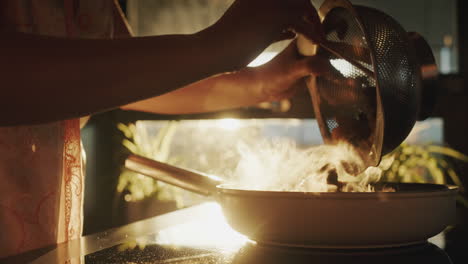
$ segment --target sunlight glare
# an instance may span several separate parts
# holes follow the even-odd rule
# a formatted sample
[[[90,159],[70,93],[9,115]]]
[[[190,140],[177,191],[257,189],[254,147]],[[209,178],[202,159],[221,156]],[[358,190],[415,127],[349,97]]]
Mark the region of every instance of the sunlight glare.
[[[266,51],[262,53],[247,66],[252,67],[256,67],[266,63],[275,57],[278,53],[279,52],[277,52]]]
[[[226,221],[219,204],[213,202],[211,203],[207,203],[206,217],[192,221],[179,225],[174,226],[164,229],[159,232],[156,240],[158,244],[179,246],[200,247],[206,247],[217,248],[225,250],[235,250],[243,246],[248,241],[247,237],[238,233],[231,228]]]
[[[366,76],[366,74],[353,65],[347,61],[343,59],[331,59],[330,62],[333,67],[337,70],[345,77],[350,78],[348,77],[362,76]]]
[[[218,120],[216,125],[221,128],[225,130],[233,131],[238,129],[241,125],[241,124],[240,120],[231,118],[224,118],[226,119],[222,119]]]

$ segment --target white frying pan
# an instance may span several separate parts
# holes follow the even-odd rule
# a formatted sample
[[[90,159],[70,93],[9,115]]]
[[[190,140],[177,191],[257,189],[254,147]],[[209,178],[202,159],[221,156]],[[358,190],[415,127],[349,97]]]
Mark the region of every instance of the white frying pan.
[[[203,195],[213,195],[222,207],[226,219],[233,229],[260,243],[305,247],[330,248],[367,248],[400,246],[421,243],[445,229],[455,219],[455,200],[457,187],[431,184],[385,184],[394,188],[396,192],[350,193],[330,193],[259,191],[236,189],[234,185],[224,184],[217,178],[186,170],[132,154],[126,161],[126,167],[131,170]]]

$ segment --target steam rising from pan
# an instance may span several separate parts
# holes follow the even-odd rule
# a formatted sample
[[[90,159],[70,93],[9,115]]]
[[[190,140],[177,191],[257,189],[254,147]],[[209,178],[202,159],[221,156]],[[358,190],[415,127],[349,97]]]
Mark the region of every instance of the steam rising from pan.
[[[265,140],[254,145],[250,145],[240,142],[237,147],[240,155],[240,160],[234,172],[234,178],[237,182],[238,188],[254,190],[306,192],[371,192],[375,190],[371,184],[377,182],[381,177],[382,169],[375,167],[365,169],[364,163],[352,146],[343,142],[335,145],[324,145],[316,146],[301,150],[293,141],[283,139]]]

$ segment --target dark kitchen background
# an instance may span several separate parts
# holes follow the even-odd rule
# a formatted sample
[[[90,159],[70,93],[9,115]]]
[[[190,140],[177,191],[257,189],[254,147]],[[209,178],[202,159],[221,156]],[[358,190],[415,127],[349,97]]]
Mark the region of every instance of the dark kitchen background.
[[[83,144],[86,151],[85,228],[84,233],[89,234],[166,212],[198,202],[205,199],[128,172],[122,169],[124,159],[129,153],[134,152],[177,165],[226,176],[236,161],[235,144],[239,138],[246,141],[278,137],[290,138],[303,147],[322,143],[314,117],[310,98],[306,90],[290,100],[261,105],[253,107],[200,115],[168,116],[117,110],[93,116],[82,132]],[[416,169],[404,155],[399,156],[405,168],[420,172],[418,180],[460,184],[468,187],[468,163],[463,160],[464,156],[453,155],[452,149],[468,155],[468,88],[464,82],[468,73],[468,60],[467,17],[463,10],[468,10],[468,2],[463,0],[353,0],[352,4],[360,4],[377,8],[394,17],[406,30],[420,32],[431,45],[441,75],[437,83],[437,100],[431,116],[427,121],[419,123],[403,148],[410,153],[419,151],[427,145],[443,147],[448,155],[440,154],[433,157],[424,156],[429,164],[439,163],[435,166],[429,165]],[[120,2],[127,16],[136,36],[141,36],[196,32],[215,22],[229,6],[232,0],[129,0]],[[283,48],[286,43],[279,43],[270,47],[257,59],[256,64],[266,61]],[[400,168],[395,168],[387,174],[397,180]],[[464,201],[460,196],[460,206],[468,206]],[[322,1],[313,1],[317,8]]]

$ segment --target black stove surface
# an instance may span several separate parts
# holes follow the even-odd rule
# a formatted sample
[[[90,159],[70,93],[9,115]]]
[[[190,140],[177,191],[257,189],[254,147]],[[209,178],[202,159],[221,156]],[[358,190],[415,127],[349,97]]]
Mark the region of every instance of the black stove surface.
[[[256,244],[230,229],[223,220],[219,209],[209,207],[204,213],[213,212],[210,217],[179,225],[175,225],[139,239],[119,244],[115,246],[89,254],[84,257],[84,263],[88,264],[107,263],[194,263],[245,264],[286,264],[326,263],[335,264],[357,263],[362,264],[372,263],[393,264],[397,263],[456,264],[468,264],[468,238],[463,219],[467,219],[465,209],[459,213],[459,224],[434,238],[427,243],[418,245],[394,248],[380,249],[361,249],[357,250],[345,249],[320,249],[285,247]]]
[[[283,264],[287,263],[296,264],[322,263],[337,264],[349,263],[364,264],[379,263],[383,264],[408,263],[447,264],[453,263],[447,253],[433,244],[427,243],[428,244],[392,249],[368,250],[326,250],[286,248],[271,246],[250,244],[246,245],[235,252],[200,249],[196,249],[185,247],[180,247],[156,245],[149,245],[144,248],[138,248],[122,250],[117,246],[91,254],[85,257],[85,264],[114,263],[133,263],[137,264],[156,263],[192,263],[247,264]]]
[[[257,244],[231,229],[227,223],[218,204],[214,203],[205,203],[199,205],[140,221],[108,231],[87,236],[42,250],[30,252],[5,259],[0,259],[0,263],[32,263],[36,264],[51,263],[75,263],[79,264],[114,263],[139,264],[144,263],[224,264],[286,264],[323,264],[351,264],[356,263],[363,264],[372,263],[393,264],[397,263],[448,264],[468,264],[468,208],[459,208],[457,215],[459,221],[444,232],[430,239],[426,243],[412,246],[377,249],[325,249],[290,247],[286,247]]]

